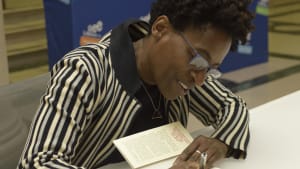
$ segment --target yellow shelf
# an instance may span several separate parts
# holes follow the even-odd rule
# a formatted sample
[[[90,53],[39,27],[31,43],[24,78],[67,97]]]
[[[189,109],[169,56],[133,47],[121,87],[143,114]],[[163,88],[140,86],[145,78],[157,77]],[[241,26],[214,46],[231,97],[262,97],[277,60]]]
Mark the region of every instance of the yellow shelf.
[[[38,40],[30,42],[17,44],[8,46],[7,49],[8,57],[10,57],[16,55],[38,51],[45,50],[47,49],[47,43],[45,39],[41,39],[43,40]]]
[[[43,1],[41,0],[3,0],[3,8],[6,9],[11,9],[26,8],[35,7],[39,7],[43,6]]]
[[[44,20],[38,20],[36,21],[26,22],[22,23],[7,25],[5,25],[5,34],[10,34],[23,32],[35,30],[41,29],[45,29],[45,25]]]
[[[8,9],[4,9],[3,14],[4,12],[4,15],[19,13],[26,12],[41,10],[43,10],[43,6],[34,6],[30,7],[20,8]]]

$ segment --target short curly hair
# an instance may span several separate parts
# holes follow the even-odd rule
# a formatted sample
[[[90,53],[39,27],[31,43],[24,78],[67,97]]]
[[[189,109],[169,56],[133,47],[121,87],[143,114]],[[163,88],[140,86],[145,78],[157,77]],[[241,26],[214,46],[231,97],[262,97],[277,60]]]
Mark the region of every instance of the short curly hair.
[[[162,15],[166,15],[169,19],[174,29],[179,31],[183,31],[189,26],[202,27],[208,24],[211,24],[223,30],[229,34],[232,38],[232,44],[231,49],[232,51],[236,50],[238,44],[241,43],[243,44],[247,42],[247,37],[248,33],[254,30],[254,26],[252,23],[252,19],[254,18],[254,14],[249,11],[248,7],[252,0],[156,0],[152,5],[151,10],[150,25],[152,25],[157,18]]]

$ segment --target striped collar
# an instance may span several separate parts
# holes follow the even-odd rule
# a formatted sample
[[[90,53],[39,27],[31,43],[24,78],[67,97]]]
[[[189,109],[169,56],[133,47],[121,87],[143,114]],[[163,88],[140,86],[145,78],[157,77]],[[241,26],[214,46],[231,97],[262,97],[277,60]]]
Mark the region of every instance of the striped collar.
[[[119,81],[128,93],[132,96],[135,94],[140,87],[140,78],[137,69],[136,59],[133,44],[131,39],[137,39],[141,38],[145,36],[149,29],[148,23],[138,20],[129,20],[124,23],[118,26],[112,30],[111,35],[111,43],[110,52],[113,66],[117,77]]]

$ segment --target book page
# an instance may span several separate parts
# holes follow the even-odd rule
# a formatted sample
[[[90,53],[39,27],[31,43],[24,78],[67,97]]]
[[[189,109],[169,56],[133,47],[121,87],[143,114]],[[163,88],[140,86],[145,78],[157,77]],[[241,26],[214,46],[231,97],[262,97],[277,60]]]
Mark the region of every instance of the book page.
[[[180,122],[177,122],[169,124],[163,126],[144,131],[139,133],[115,140],[114,141],[115,145],[126,160],[132,168],[140,168],[147,165],[160,161],[174,157],[178,155],[191,143],[193,139],[186,129],[182,126]]]

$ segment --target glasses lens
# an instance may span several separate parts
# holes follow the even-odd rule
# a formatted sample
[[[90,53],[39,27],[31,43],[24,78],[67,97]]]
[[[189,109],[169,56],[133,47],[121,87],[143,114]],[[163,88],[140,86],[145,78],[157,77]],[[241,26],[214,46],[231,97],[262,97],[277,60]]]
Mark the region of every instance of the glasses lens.
[[[195,48],[194,49],[190,42],[184,35],[183,33],[179,32],[180,35],[191,49],[194,51],[195,55],[192,59],[189,64],[193,66],[198,70],[205,70],[207,71],[206,75],[208,75],[215,79],[219,78],[222,74],[219,70],[215,69],[211,69],[209,64],[207,60],[200,55]]]
[[[196,69],[199,69],[200,70],[209,68],[209,65],[207,61],[202,57],[198,54],[190,61],[190,64],[196,67]]]

